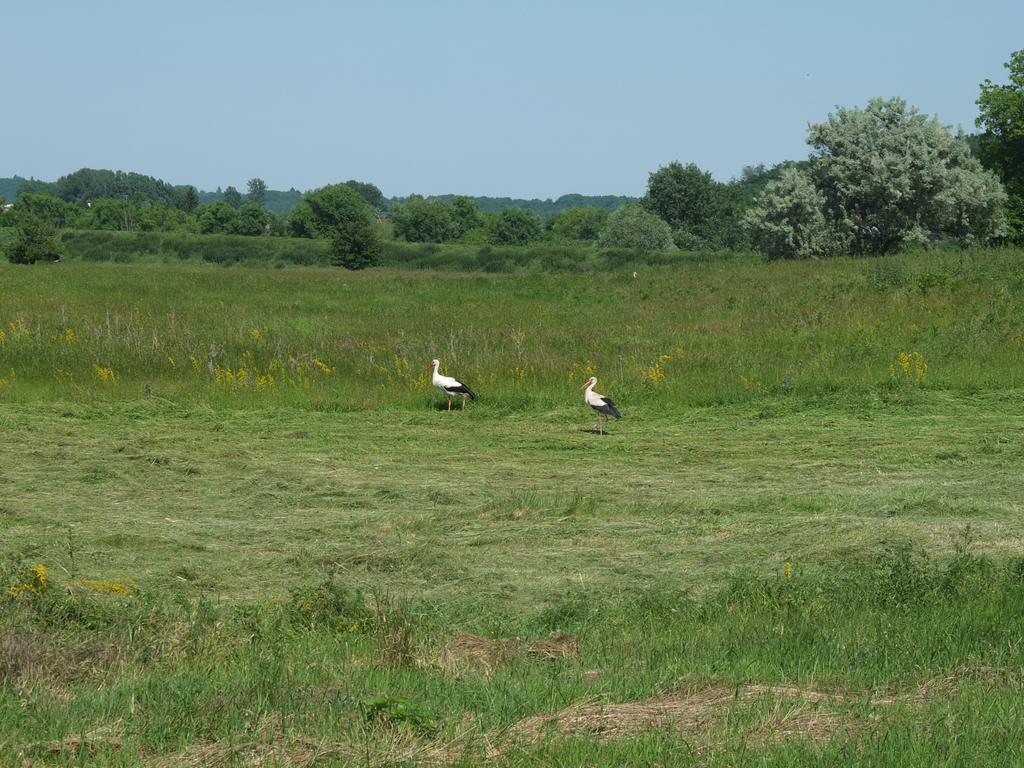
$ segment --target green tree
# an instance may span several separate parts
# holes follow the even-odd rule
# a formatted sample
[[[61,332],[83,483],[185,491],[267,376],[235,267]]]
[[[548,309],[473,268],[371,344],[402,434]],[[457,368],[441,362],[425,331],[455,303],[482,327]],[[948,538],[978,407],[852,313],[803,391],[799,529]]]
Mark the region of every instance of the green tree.
[[[272,215],[261,205],[254,202],[245,202],[238,210],[238,220],[235,233],[250,236],[257,236],[265,234],[268,230]]]
[[[176,202],[176,206],[185,213],[191,213],[199,204],[199,196],[196,187],[188,185],[180,189]]]
[[[316,219],[308,202],[301,200],[288,214],[285,225],[285,229],[289,235],[294,237],[313,238],[322,236],[317,229]]]
[[[310,220],[315,231],[330,239],[331,260],[333,264],[351,269],[358,269],[376,264],[383,253],[383,245],[375,227],[371,211],[364,198],[344,183],[324,187],[308,194],[304,200],[309,209]]]
[[[746,212],[743,224],[749,232],[753,246],[770,258],[814,258],[826,255],[834,248],[834,238],[823,212],[825,201],[808,174],[795,168],[784,169],[780,178],[769,182],[753,207]]]
[[[239,211],[225,202],[219,202],[208,205],[199,206],[195,212],[196,225],[200,233],[207,234],[233,234],[238,231],[239,221]]]
[[[48,194],[23,193],[19,194],[15,208],[15,220],[19,221],[24,217],[35,217],[44,221],[53,227],[60,229],[71,225],[82,215],[82,208],[65,202],[58,198]]]
[[[596,241],[600,236],[609,216],[607,209],[588,207],[572,207],[554,214],[545,224],[545,228],[555,240],[583,241]]]
[[[714,181],[710,174],[691,163],[685,166],[675,161],[650,174],[647,191],[641,202],[645,209],[657,215],[670,225],[673,230],[682,230],[707,240],[707,230],[717,215],[718,201],[718,183]]]
[[[234,186],[228,186],[223,193],[223,202],[235,209],[239,208],[243,201],[241,194]]]
[[[8,252],[8,260],[15,264],[29,264],[45,260],[55,261],[60,259],[61,249],[53,227],[49,222],[33,214],[25,214],[20,222],[18,235]]]
[[[394,229],[395,236],[410,242],[426,242],[441,243],[450,241],[461,234],[454,218],[452,206],[440,200],[428,200],[418,196],[413,196],[393,209],[391,218]]]
[[[255,204],[261,207],[265,205],[267,186],[265,182],[260,178],[256,177],[251,179],[247,182],[247,189],[246,202]]]
[[[481,229],[484,223],[479,206],[473,198],[459,195],[452,198],[451,204],[452,210],[452,216],[457,233],[457,237],[461,238],[469,232]]]
[[[824,213],[832,229],[845,245],[860,253],[887,253],[907,247],[951,239],[964,243],[983,243],[1004,232],[1002,207],[1006,197],[998,179],[971,156],[965,139],[954,135],[935,118],[926,117],[900,99],[873,99],[865,108],[839,109],[824,122],[810,126],[808,142],[814,149],[812,161],[814,180],[825,201]]]
[[[532,211],[520,208],[507,208],[498,215],[495,221],[492,236],[493,242],[500,245],[526,245],[539,239],[542,232],[542,224],[538,215]]]
[[[626,204],[610,214],[598,243],[604,247],[632,248],[641,251],[668,250],[674,248],[672,229],[667,222],[638,204]]]
[[[386,200],[381,190],[373,184],[368,182],[362,182],[355,180],[349,180],[344,184],[361,196],[367,204],[375,213],[379,214],[384,212],[387,206]]]
[[[1009,84],[997,85],[988,80],[981,84],[981,94],[977,101],[980,113],[975,124],[984,131],[977,137],[979,156],[983,165],[997,173],[1005,185],[1008,196],[1006,207],[1011,242],[1024,246],[1024,49],[1013,53],[1005,66],[1009,72]]]

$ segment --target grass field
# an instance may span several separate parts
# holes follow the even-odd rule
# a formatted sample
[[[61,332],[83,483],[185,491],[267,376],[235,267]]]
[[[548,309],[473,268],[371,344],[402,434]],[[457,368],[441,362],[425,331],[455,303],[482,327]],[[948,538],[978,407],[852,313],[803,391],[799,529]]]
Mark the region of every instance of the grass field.
[[[74,263],[0,268],[0,586],[0,766],[375,765],[1018,765],[1024,762],[1024,648],[1024,253],[994,251],[776,265],[745,259],[582,275],[510,275],[310,269],[262,270]],[[465,412],[446,413],[420,369],[435,355],[481,395]],[[625,416],[596,436],[579,387],[592,371]]]

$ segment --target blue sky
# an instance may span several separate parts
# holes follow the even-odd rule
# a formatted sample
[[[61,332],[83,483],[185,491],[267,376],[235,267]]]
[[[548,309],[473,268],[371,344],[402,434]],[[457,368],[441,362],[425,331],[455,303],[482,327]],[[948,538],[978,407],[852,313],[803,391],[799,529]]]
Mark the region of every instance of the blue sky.
[[[494,2],[443,0],[377,3],[325,2],[26,2],[0,1],[0,38],[5,66],[0,113],[0,177],[16,174],[51,180],[80,166],[132,170],[208,190],[262,176],[272,189],[307,189],[353,178],[375,183],[388,195],[457,193],[517,197],[555,197],[564,193],[641,195],[649,172],[670,161],[694,162],[724,181],[748,165],[806,157],[806,125],[823,119],[836,105],[861,105],[874,96],[899,96],[948,124],[973,129],[979,83],[986,78],[1005,83],[1004,61],[1024,44],[1024,2],[720,2]]]

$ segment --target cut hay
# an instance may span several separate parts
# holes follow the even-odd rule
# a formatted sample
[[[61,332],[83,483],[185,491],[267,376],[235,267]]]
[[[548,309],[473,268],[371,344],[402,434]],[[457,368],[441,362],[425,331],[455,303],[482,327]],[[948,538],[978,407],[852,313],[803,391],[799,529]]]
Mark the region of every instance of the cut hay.
[[[254,768],[267,765],[284,766],[310,766],[331,759],[371,766],[388,766],[407,763],[425,766],[448,766],[461,759],[461,752],[444,745],[403,743],[373,745],[368,752],[365,747],[358,749],[347,743],[322,741],[300,738],[286,741],[234,743],[222,742],[196,743],[181,751],[163,755],[152,755],[144,763],[147,768],[220,768],[224,766],[250,766]]]
[[[838,732],[851,730],[849,723],[836,713],[819,709],[818,705],[845,700],[843,695],[790,686],[749,685],[736,689],[719,686],[708,687],[690,694],[656,697],[644,701],[608,704],[587,702],[571,706],[552,715],[537,715],[521,721],[510,730],[511,735],[535,741],[552,732],[568,735],[586,735],[601,739],[621,738],[649,730],[668,730],[682,734],[698,735],[710,727],[723,724],[731,710],[738,705],[770,697],[781,702],[765,723],[765,728],[779,736],[827,739]]]
[[[578,658],[580,651],[578,640],[572,635],[560,634],[548,639],[539,641],[523,641],[511,638],[489,638],[468,634],[461,634],[452,638],[441,651],[440,665],[448,673],[457,674],[473,667],[482,668],[485,674],[490,676],[499,665],[511,658],[519,656],[535,660],[561,660]]]

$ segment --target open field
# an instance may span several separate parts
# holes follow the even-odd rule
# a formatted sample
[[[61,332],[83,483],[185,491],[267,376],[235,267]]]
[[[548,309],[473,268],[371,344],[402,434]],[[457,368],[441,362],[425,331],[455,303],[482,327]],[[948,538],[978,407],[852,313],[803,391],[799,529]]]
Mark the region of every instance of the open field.
[[[748,259],[586,275],[479,275],[309,269],[261,270],[65,263],[0,269],[0,584],[0,766],[375,765],[1016,765],[1024,761],[1024,647],[1024,257],[1005,251],[769,265]],[[481,394],[465,413],[444,413],[420,368],[434,355]],[[605,437],[594,434],[578,388],[592,370],[625,413]]]

